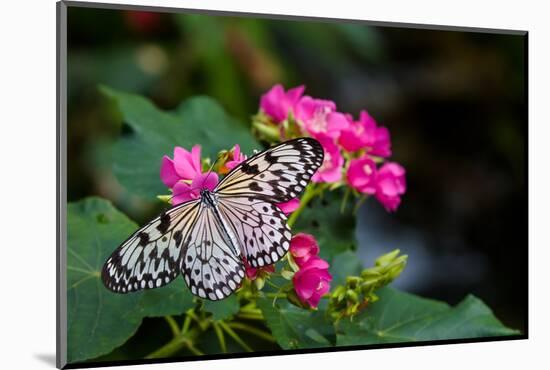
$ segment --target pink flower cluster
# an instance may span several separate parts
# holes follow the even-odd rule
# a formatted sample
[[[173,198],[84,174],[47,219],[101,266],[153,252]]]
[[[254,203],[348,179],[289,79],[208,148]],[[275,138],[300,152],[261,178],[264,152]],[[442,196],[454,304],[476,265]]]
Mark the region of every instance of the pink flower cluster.
[[[323,146],[325,153],[324,163],[313,177],[311,181],[330,183],[345,181],[360,193],[374,195],[388,211],[395,211],[401,202],[401,196],[406,192],[405,169],[397,163],[386,162],[379,169],[374,160],[382,161],[392,155],[390,136],[387,128],[378,126],[375,120],[365,111],[361,111],[357,121],[352,115],[340,112],[333,101],[317,99],[304,95],[305,86],[299,86],[285,91],[281,84],[277,84],[261,97],[260,108],[263,113],[268,116],[273,124],[280,125],[292,116],[300,129],[302,135],[308,135],[317,139]]]
[[[319,251],[319,247],[316,240],[311,234],[299,233],[292,237],[290,245],[290,252],[299,269],[293,276],[293,283],[295,291],[300,301],[312,307],[317,307],[322,296],[330,290],[330,284],[332,277],[328,270],[330,265],[318,256]]]

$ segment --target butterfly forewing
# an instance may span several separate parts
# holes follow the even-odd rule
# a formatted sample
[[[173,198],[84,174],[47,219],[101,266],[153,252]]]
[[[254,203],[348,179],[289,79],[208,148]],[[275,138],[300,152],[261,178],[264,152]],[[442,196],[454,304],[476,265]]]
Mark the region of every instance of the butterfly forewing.
[[[122,293],[144,289],[156,288],[171,282],[179,273],[180,255],[184,241],[199,213],[200,200],[193,200],[174,207],[165,212],[137,231],[112,253],[104,265],[102,272],[102,279],[106,287],[115,292]]]
[[[309,138],[299,138],[282,143],[255,155],[234,168],[218,185],[215,190],[218,194],[238,196],[248,196],[264,199],[272,203],[279,203],[288,201],[296,197],[304,190],[310,179],[323,162],[323,149],[317,140]]]
[[[218,300],[226,297],[239,287],[244,276],[244,267],[240,258],[232,251],[230,239],[223,225],[216,216],[213,209],[203,204],[200,215],[189,234],[182,258],[181,269],[186,283],[192,293],[202,298],[213,300]]]

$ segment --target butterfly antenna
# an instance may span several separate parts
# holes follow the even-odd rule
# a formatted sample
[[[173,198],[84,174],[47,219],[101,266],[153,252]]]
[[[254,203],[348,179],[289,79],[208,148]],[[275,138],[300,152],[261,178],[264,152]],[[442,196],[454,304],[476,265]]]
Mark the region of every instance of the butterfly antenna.
[[[218,161],[221,157],[221,155],[218,155],[216,158],[216,159],[212,164],[209,169],[201,184],[200,189],[203,189],[204,184],[208,178],[208,177],[211,173],[214,167]]]

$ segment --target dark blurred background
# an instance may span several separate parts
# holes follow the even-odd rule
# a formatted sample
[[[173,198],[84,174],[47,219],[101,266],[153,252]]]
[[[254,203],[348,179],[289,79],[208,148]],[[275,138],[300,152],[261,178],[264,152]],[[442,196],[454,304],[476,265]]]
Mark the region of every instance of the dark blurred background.
[[[199,94],[215,97],[228,112],[246,124],[258,110],[259,96],[277,82],[289,87],[305,83],[307,95],[336,101],[339,110],[356,115],[365,108],[392,133],[393,159],[404,165],[407,171],[407,192],[397,213],[389,214],[375,201],[368,202],[360,209],[357,234],[360,254],[367,267],[377,256],[398,247],[409,256],[409,265],[394,285],[408,291],[455,304],[470,292],[481,297],[506,325],[525,331],[527,310],[527,190],[526,35],[424,30],[395,27],[375,27],[357,23],[297,21],[158,13],[68,7],[68,201],[74,201],[89,195],[100,195],[111,200],[137,222],[142,224],[159,206],[125,193],[111,173],[109,161],[109,144],[118,137],[121,127],[113,108],[96,88],[101,84],[147,96],[163,109],[171,110],[185,98]]]

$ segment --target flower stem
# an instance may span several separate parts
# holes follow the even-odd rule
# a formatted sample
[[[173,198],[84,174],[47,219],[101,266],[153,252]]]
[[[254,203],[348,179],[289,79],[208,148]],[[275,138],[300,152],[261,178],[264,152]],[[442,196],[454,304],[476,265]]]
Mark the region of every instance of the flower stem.
[[[219,320],[219,324],[224,331],[230,336],[244,349],[248,352],[253,352],[252,348],[241,339],[225,322]]]
[[[190,314],[188,313],[185,318],[184,321],[181,331],[182,334],[186,334],[189,329],[191,322],[192,318]]]
[[[241,313],[237,314],[237,316],[238,318],[248,320],[264,320],[264,319],[263,315],[259,314]]]
[[[213,322],[213,324],[212,324],[217,337],[220,344],[221,351],[224,353],[227,353],[227,348],[224,335],[223,332],[220,327],[219,323]]]
[[[182,349],[187,348],[191,352],[196,355],[203,355],[204,353],[194,347],[192,339],[199,333],[195,331],[192,331],[185,335],[181,334],[170,341],[158,349],[146,356],[147,359],[165,358],[170,356],[176,353]]]
[[[243,323],[237,322],[231,322],[227,324],[227,325],[233,329],[244,331],[270,342],[275,342],[275,340],[273,336],[269,333],[251,326]]]
[[[298,217],[310,201],[317,195],[321,193],[323,189],[322,186],[316,186],[315,184],[311,184],[306,187],[306,189],[300,201],[300,206],[292,213],[287,221],[288,226],[292,228]]]
[[[172,316],[166,315],[168,316],[164,316],[165,321],[166,320],[170,327],[173,335],[173,337],[178,337],[180,334],[180,330],[176,321]]]

